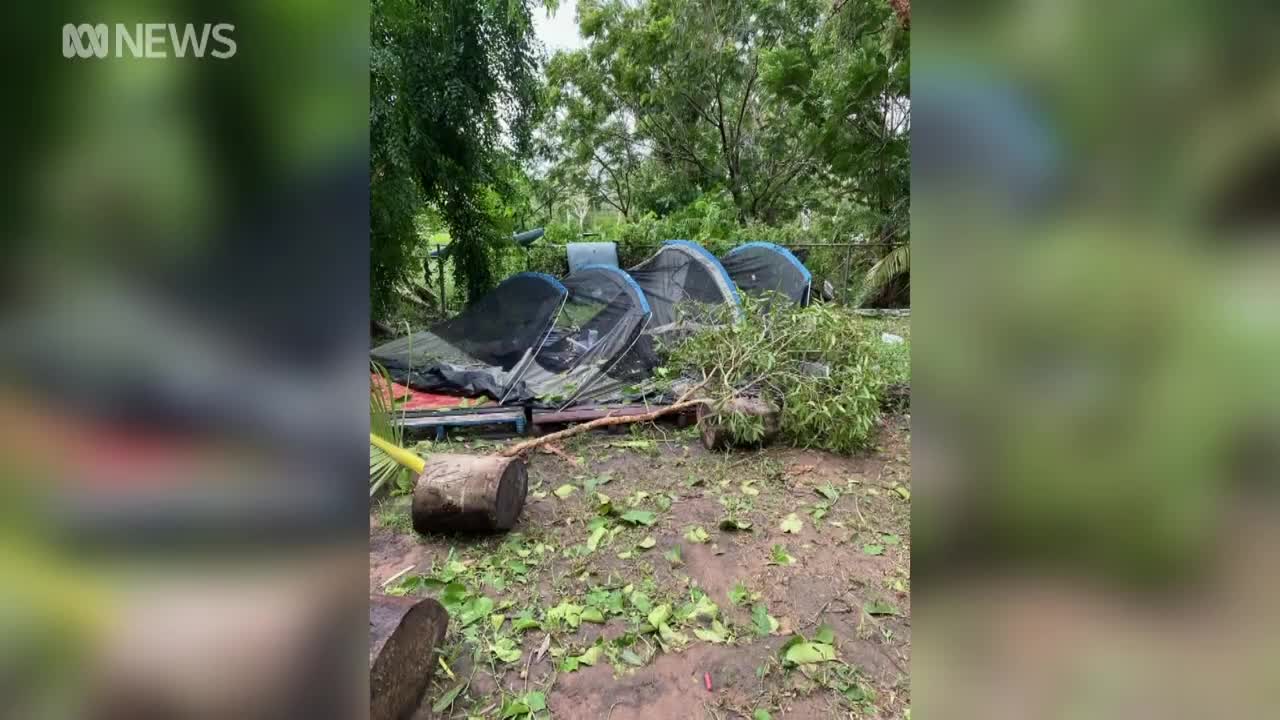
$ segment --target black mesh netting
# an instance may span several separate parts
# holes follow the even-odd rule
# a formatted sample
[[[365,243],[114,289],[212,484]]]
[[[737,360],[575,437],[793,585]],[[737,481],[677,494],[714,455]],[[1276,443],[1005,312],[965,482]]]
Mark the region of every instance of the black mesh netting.
[[[509,278],[458,315],[431,328],[387,343],[374,349],[371,354],[375,361],[385,366],[394,380],[420,390],[476,396],[483,394],[500,401],[510,394],[525,395],[518,386],[565,304],[568,291],[556,278],[540,273],[520,273]]]
[[[778,293],[801,305],[807,304],[811,285],[811,275],[805,266],[788,250],[775,244],[762,242],[752,242],[738,246],[721,258],[721,262],[735,284],[743,291],[752,295],[761,295],[767,293]]]
[[[613,266],[590,265],[578,269],[562,281],[569,292],[564,308],[521,384],[528,397],[544,405],[565,406],[590,390],[636,342],[650,318],[650,308],[640,287],[624,272]]]
[[[609,371],[578,396],[579,400],[608,401],[627,394],[643,394],[644,388],[635,387],[648,381],[661,361],[659,351],[663,342],[669,342],[705,323],[723,320],[726,305],[736,310],[740,305],[738,295],[727,273],[715,257],[697,243],[675,239],[664,244],[656,254],[628,271],[647,298],[652,314],[647,326],[634,343],[612,366]]]
[[[710,315],[708,311],[726,304],[739,305],[737,292],[728,274],[718,260],[698,244],[689,241],[673,240],[664,244],[657,253],[629,271],[644,292],[652,310],[651,332],[660,334],[673,325],[702,319]]]

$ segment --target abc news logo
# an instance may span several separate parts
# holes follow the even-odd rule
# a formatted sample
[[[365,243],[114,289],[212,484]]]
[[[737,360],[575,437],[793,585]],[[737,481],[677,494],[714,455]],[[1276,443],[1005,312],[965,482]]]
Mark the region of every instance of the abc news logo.
[[[69,24],[63,25],[62,38],[63,57],[68,58],[95,59],[128,57],[154,59],[195,57],[203,58],[207,55],[217,59],[226,59],[236,55],[237,43],[230,36],[236,26],[226,23],[197,25],[189,23],[181,26],[170,23],[152,23],[129,25],[118,23],[111,27],[104,23],[92,24]]]

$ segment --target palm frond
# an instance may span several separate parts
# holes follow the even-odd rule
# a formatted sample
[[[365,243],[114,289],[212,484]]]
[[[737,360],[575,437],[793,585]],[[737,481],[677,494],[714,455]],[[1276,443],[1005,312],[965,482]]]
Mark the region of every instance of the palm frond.
[[[869,268],[863,279],[861,291],[858,300],[859,305],[880,292],[895,278],[904,273],[910,272],[910,243],[896,247]]]
[[[377,378],[370,386],[370,432],[395,445],[403,447],[404,436],[402,426],[394,422],[397,400],[394,395],[394,386],[387,370],[376,363],[371,362],[371,370]],[[369,493],[371,497],[384,487],[397,487],[403,479],[408,478],[408,471],[387,454],[384,450],[371,443],[369,477],[370,489]]]

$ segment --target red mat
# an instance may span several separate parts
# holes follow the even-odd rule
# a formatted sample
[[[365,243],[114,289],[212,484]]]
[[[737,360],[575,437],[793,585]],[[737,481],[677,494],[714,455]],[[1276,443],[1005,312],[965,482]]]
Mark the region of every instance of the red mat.
[[[397,409],[414,410],[422,410],[479,407],[492,404],[491,400],[485,397],[472,398],[418,391],[393,381],[392,386],[395,399],[398,405]],[[377,387],[382,387],[382,378],[371,372],[371,383]]]

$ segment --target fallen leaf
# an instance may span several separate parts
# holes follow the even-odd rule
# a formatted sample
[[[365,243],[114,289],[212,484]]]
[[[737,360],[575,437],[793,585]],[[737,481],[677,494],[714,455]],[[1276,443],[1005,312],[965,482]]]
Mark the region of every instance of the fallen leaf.
[[[563,484],[553,491],[556,496],[562,500],[568,497],[577,491],[577,487],[571,484]]]
[[[834,647],[829,644],[817,642],[802,641],[787,645],[783,656],[784,664],[792,666],[814,664],[835,660],[836,655]]]
[[[620,519],[625,522],[636,525],[652,526],[656,520],[656,514],[651,511],[635,510],[631,510],[621,515]]]
[[[607,532],[607,529],[603,527],[598,527],[590,536],[587,542],[587,546],[589,550],[594,551],[597,549],[601,540]]]
[[[768,613],[766,607],[762,604],[755,604],[752,609],[752,624],[756,634],[763,637],[775,633],[779,628],[779,621]]]
[[[504,637],[489,647],[494,656],[503,662],[510,663],[519,660],[522,654],[521,650],[511,638]]]
[[[657,627],[666,622],[671,613],[671,606],[664,603],[654,608],[647,614],[647,619],[650,625]]]
[[[791,513],[780,523],[780,528],[783,533],[796,534],[800,532],[803,526],[802,522],[795,513]]]
[[[603,651],[599,645],[594,645],[581,655],[577,657],[577,660],[581,665],[592,666],[596,663]]]
[[[695,636],[704,641],[719,644],[727,642],[728,636],[728,629],[718,620],[713,622],[709,629],[697,628],[694,631]]]
[[[707,532],[700,526],[695,526],[687,531],[684,536],[688,541],[696,543],[704,543],[708,542],[710,538]]]
[[[784,545],[776,544],[771,547],[769,563],[777,565],[789,565],[795,562],[794,557],[789,554]]]
[[[437,714],[443,713],[448,708],[452,705],[458,695],[466,685],[466,681],[458,684],[440,696],[432,706],[432,711]]]

